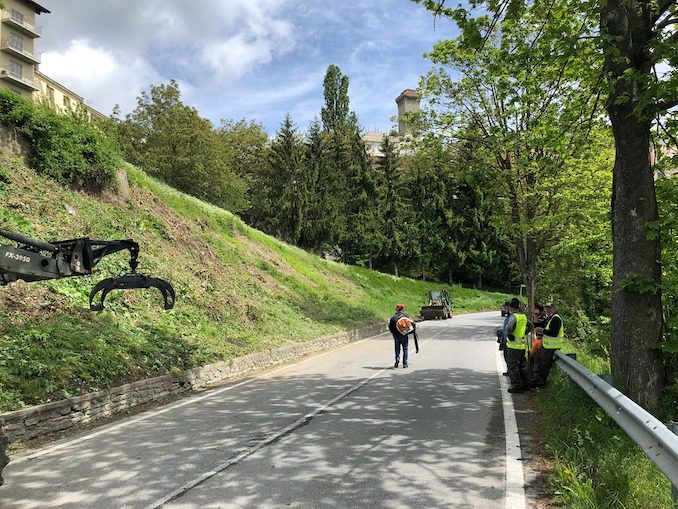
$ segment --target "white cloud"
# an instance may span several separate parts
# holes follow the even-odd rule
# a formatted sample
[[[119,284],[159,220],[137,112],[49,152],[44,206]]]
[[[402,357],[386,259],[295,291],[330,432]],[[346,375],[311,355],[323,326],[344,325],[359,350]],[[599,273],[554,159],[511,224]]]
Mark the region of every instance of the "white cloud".
[[[406,0],[344,0],[340,2],[325,0],[83,0],[39,0],[52,13],[41,15],[38,22],[44,29],[39,45],[44,50],[41,70],[85,98],[87,103],[107,114],[117,102],[125,114],[133,109],[138,95],[152,84],[158,85],[174,79],[179,82],[183,100],[216,123],[222,118],[244,118],[261,122],[270,130],[277,128],[287,111],[302,125],[318,114],[323,103],[322,79],[328,64],[337,64],[350,79],[351,107],[365,125],[389,125],[394,109],[393,98],[404,88],[417,86],[417,76],[426,72],[429,66],[420,56],[431,47],[433,40],[450,35],[441,22],[433,33],[430,13]]]
[[[160,83],[162,79],[149,63],[139,56],[121,54],[93,45],[88,41],[81,39],[72,41],[64,51],[48,51],[43,54],[40,70],[86,98],[86,102],[106,114],[110,112],[115,104],[120,104],[123,111],[130,111],[135,105],[138,94],[151,83]]]
[[[276,17],[277,12],[283,4],[279,2],[256,3],[239,1],[229,4],[229,9],[224,10],[225,22],[221,29],[209,35],[198,42],[201,63],[216,73],[216,79],[236,80],[261,65],[270,63],[276,56],[284,55],[293,49],[295,44],[291,22]]]
[[[90,46],[86,40],[72,40],[69,47],[64,52],[50,51],[44,53],[43,58],[44,62],[40,68],[48,74],[56,72],[63,75],[72,76],[74,81],[88,85],[103,80],[112,79],[119,69],[119,65],[112,54],[103,49]],[[83,61],[88,63],[87,67],[82,66]]]
[[[204,45],[200,52],[200,61],[217,74],[216,78],[236,80],[249,72],[258,65],[270,63],[276,54],[282,54],[291,50],[293,43],[285,38],[281,39],[252,36],[245,33],[241,33],[222,41],[217,41]]]

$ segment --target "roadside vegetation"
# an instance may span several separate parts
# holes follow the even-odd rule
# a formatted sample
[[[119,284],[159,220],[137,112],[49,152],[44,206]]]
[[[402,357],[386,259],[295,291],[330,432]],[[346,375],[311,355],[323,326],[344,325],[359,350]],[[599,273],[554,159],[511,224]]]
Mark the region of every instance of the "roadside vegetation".
[[[97,280],[126,271],[127,258],[124,252],[103,259],[97,276],[29,284],[21,282],[0,290],[0,411],[12,410],[165,373],[179,374],[184,369],[387,320],[396,302],[402,302],[413,315],[424,302],[425,291],[440,284],[401,278],[327,260],[277,240],[251,228],[233,214],[172,189],[131,166],[125,167],[132,188],[128,201],[110,190],[96,195],[66,187],[23,166],[19,160],[1,156],[0,227],[49,241],[84,236],[102,239],[133,238],[141,244],[140,270],[170,280],[177,292],[177,306],[170,312],[161,312],[161,298],[154,290],[111,293],[105,312],[91,313],[87,306],[87,294]],[[457,311],[497,309],[506,295],[452,286],[451,290]]]
[[[380,158],[367,156],[359,122],[349,103],[349,77],[330,64],[323,81],[325,105],[304,133],[286,115],[272,140],[254,120],[223,120],[217,128],[182,101],[177,81],[153,86],[139,94],[135,111],[97,126],[85,126],[77,116],[61,117],[0,92],[0,121],[19,131],[32,145],[28,168],[5,156],[0,163],[0,227],[46,240],[84,236],[106,239],[132,237],[141,244],[141,269],[171,281],[177,290],[177,309],[161,314],[157,294],[139,292],[111,295],[108,312],[93,315],[86,310],[88,290],[97,278],[11,286],[0,291],[0,410],[7,410],[221,360],[387,319],[396,300],[416,312],[427,290],[440,285],[422,279],[525,288],[530,302],[556,301],[580,360],[594,371],[614,373],[620,390],[662,420],[678,419],[678,187],[675,177],[678,165],[678,37],[678,6],[674,0],[585,2],[579,0],[476,2],[465,6],[439,0],[413,0],[436,15],[456,22],[461,35],[436,43],[428,56],[434,67],[419,83],[424,110],[405,119],[413,136],[397,145],[392,132],[382,141]],[[545,419],[546,448],[554,461],[553,486],[565,508],[666,508],[672,505],[666,480],[612,422],[556,369],[550,386],[536,396]],[[495,309],[510,296],[450,285],[456,311]],[[129,200],[112,191],[110,185],[123,159],[131,188]],[[122,253],[101,263],[101,277],[125,271],[126,259]]]
[[[673,509],[671,484],[646,455],[585,392],[558,369],[554,368],[549,385],[535,396],[544,424],[542,428],[529,431],[543,437],[544,454],[550,458],[553,469],[549,480],[560,505],[569,509]],[[578,353],[577,360],[596,373],[609,373],[609,363],[601,359],[595,359]]]

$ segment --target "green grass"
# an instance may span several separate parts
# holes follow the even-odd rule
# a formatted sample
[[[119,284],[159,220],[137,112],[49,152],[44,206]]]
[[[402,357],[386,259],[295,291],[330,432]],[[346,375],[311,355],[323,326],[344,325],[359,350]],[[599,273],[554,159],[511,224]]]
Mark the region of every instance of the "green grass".
[[[554,460],[555,466],[551,484],[563,507],[570,509],[672,509],[671,486],[668,480],[615,422],[572,381],[558,368],[554,367],[548,387],[537,395],[538,405],[544,416],[543,434],[547,450]],[[610,370],[606,360],[578,353],[578,361],[596,373],[606,373]]]
[[[47,241],[85,236],[97,239],[133,238],[141,244],[140,271],[171,281],[177,293],[177,305],[171,312],[162,312],[160,295],[154,289],[109,294],[102,314],[87,311],[88,292],[98,280],[126,271],[128,258],[124,252],[105,258],[98,266],[99,272],[91,277],[0,287],[0,411],[8,411],[166,373],[178,373],[187,368],[298,342],[376,322],[383,322],[392,314],[395,302],[403,302],[411,314],[417,314],[427,290],[443,285],[387,275],[322,259],[247,227],[238,217],[172,189],[130,166],[126,167],[132,193],[128,202],[113,194],[98,197],[71,190],[22,166],[19,161],[0,156],[0,228],[16,231]],[[507,295],[450,287],[456,312],[497,309]]]

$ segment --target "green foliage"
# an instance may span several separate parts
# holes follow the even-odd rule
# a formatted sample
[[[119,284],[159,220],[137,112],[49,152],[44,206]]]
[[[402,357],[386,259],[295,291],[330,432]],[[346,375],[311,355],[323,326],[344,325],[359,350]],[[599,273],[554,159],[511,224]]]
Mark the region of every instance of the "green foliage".
[[[661,178],[657,180],[657,191],[660,214],[660,218],[649,227],[650,235],[655,234],[661,239],[663,268],[662,279],[662,303],[665,316],[665,334],[660,345],[665,354],[668,374],[666,400],[669,401],[668,407],[673,409],[673,418],[678,420],[678,414],[675,409],[678,408],[678,182],[675,178]],[[675,167],[673,160],[663,162],[662,168]]]
[[[70,190],[0,156],[0,168],[8,168],[9,181],[0,210],[1,226],[44,239],[72,238],[85,235],[96,238],[133,238],[141,244],[140,269],[171,281],[177,292],[177,306],[169,313],[160,312],[160,295],[154,290],[110,293],[105,311],[97,315],[87,311],[87,295],[97,280],[124,271],[128,259],[122,254],[107,257],[98,265],[97,277],[68,279],[32,284],[21,283],[0,289],[0,411],[6,411],[166,373],[178,373],[190,367],[303,341],[367,324],[384,321],[392,314],[394,302],[403,302],[416,314],[429,284],[388,275],[325,260],[249,228],[235,215],[182,193],[132,167],[126,167],[133,200],[122,205]],[[496,309],[506,298],[504,294],[479,292],[453,287],[456,309]],[[76,209],[75,216],[65,211],[64,202]]]
[[[343,74],[338,66],[331,64],[327,69],[323,84],[324,90],[325,105],[322,109],[321,114],[324,129],[328,132],[333,132],[342,131],[346,129],[349,119],[349,98],[348,94],[349,78]]]
[[[383,219],[383,229],[385,238],[382,257],[393,266],[395,274],[398,275],[401,263],[408,258],[411,245],[408,241],[414,232],[415,225],[409,222],[411,210],[408,206],[407,195],[404,191],[404,183],[401,173],[401,167],[395,147],[387,135],[381,145],[382,157],[378,158],[377,169],[382,188],[380,203],[380,214]]]
[[[3,189],[5,185],[10,183],[11,181],[11,174],[9,169],[5,167],[0,167],[0,189]]]
[[[268,230],[275,232],[277,237],[293,244],[298,244],[306,218],[309,196],[309,187],[308,174],[303,166],[304,160],[304,146],[300,136],[296,131],[288,114],[270,147],[267,190],[269,194],[267,202],[270,206],[268,216],[270,223]]]
[[[209,121],[200,117],[196,109],[182,104],[179,85],[173,80],[168,85],[150,86],[150,95],[144,91],[137,99],[137,108],[123,120],[116,118],[115,129],[127,160],[145,169],[150,174],[187,193],[234,212],[245,210],[248,206],[245,199],[246,183],[243,175],[236,173],[237,154],[234,150],[233,138],[228,135],[235,129],[249,130],[254,127],[243,124],[225,124],[220,131],[215,130]]]
[[[660,287],[654,279],[638,273],[633,273],[621,281],[621,288],[637,293],[644,294],[655,294],[659,291]]]
[[[658,470],[637,445],[606,415],[602,409],[565,375],[556,369],[551,376],[548,388],[539,393],[537,397],[538,405],[544,419],[544,427],[540,430],[547,450],[555,462],[551,483],[560,503],[565,507],[583,509],[603,508],[610,509],[669,509],[673,507],[670,482]],[[601,362],[579,355],[579,360],[594,370]]]
[[[559,237],[541,253],[539,261],[539,277],[541,282],[539,294],[539,301],[557,301],[568,327],[568,336],[583,341],[595,341],[604,334],[598,328],[607,328],[607,345],[604,350],[609,352],[609,321],[611,301],[612,261],[612,239],[609,204],[611,199],[612,177],[611,166],[612,152],[610,135],[604,130],[593,130],[590,137],[592,142],[555,181],[560,188],[559,198],[564,219]]]
[[[481,185],[468,188],[476,203],[470,204],[476,216],[466,218],[467,224],[492,225],[498,230],[496,235],[477,240],[474,244],[457,243],[459,255],[465,257],[466,253],[477,260],[469,262],[468,271],[478,273],[494,260],[500,237],[510,241],[522,282],[538,290],[540,261],[546,250],[555,244],[569,224],[575,222],[578,208],[564,205],[569,198],[580,199],[585,185],[580,176],[582,153],[589,154],[596,137],[590,137],[591,129],[600,121],[601,105],[590,88],[596,77],[592,70],[600,67],[601,60],[593,42],[586,36],[596,23],[584,6],[574,6],[566,0],[553,2],[476,2],[484,9],[446,8],[444,2],[420,1],[438,15],[452,18],[462,31],[456,39],[439,41],[428,56],[438,66],[424,78],[420,87],[430,105],[427,117],[432,129],[456,144],[460,163],[471,172],[485,175]],[[496,203],[496,211],[489,210],[489,203]],[[486,226],[479,231],[488,232],[492,230]]]
[[[0,93],[0,120],[3,124],[16,127],[29,141],[32,147],[29,158],[31,166],[41,173],[78,188],[94,191],[100,191],[113,184],[115,172],[120,159],[115,143],[95,125],[76,115],[61,115],[44,105],[34,104],[30,101],[3,89]]]

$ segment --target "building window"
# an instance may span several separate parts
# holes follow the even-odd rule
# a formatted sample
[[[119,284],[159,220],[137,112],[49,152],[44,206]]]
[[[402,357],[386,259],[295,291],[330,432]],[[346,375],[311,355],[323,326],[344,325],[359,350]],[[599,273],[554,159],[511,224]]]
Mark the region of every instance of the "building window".
[[[70,97],[66,96],[64,96],[63,99],[63,105],[65,110],[70,111],[71,109],[71,102]]]
[[[16,21],[22,24],[24,23],[24,15],[20,12],[12,8],[11,13],[11,18]]]
[[[9,34],[8,43],[9,46],[19,50],[23,51],[23,38],[17,34],[13,33]]]
[[[55,103],[55,99],[54,88],[48,85],[47,88],[47,99],[49,103],[52,107]]]
[[[10,60],[9,67],[10,74],[11,74],[18,77],[22,77],[22,65],[14,60]]]

